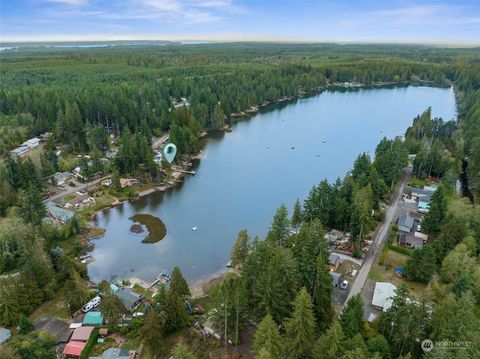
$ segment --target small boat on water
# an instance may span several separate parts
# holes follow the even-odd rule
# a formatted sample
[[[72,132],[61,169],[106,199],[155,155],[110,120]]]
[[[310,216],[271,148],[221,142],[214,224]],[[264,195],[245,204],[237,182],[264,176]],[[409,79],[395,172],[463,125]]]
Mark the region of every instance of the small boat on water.
[[[190,229],[193,231],[195,231],[199,228],[195,226]]]
[[[226,265],[227,268],[232,268],[233,267],[232,262],[233,261],[229,261]]]
[[[325,144],[327,142],[328,141],[323,141],[321,142]]]

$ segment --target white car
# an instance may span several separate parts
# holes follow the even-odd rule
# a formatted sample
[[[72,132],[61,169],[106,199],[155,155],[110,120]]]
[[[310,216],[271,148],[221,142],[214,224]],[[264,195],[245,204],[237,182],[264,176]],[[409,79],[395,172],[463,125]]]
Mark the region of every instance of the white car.
[[[101,300],[100,296],[96,296],[82,307],[82,311],[85,313],[86,313],[95,308],[98,307],[101,301]]]
[[[144,316],[144,313],[142,312],[136,312],[132,315],[135,319],[136,317],[140,317]]]
[[[346,280],[345,280],[341,283],[341,287],[340,285],[341,289],[345,290],[346,289],[347,289],[349,282]]]
[[[422,230],[421,224],[418,224],[416,230],[417,232],[421,232]]]

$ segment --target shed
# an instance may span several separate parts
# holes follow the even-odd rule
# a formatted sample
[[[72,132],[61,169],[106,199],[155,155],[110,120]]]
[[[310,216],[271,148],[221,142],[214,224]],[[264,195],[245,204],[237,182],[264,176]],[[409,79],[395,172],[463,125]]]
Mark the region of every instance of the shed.
[[[12,157],[16,157],[21,155],[29,151],[30,148],[26,146],[20,146],[10,151],[11,158]]]
[[[2,344],[9,340],[11,338],[11,334],[10,330],[7,329],[3,327],[0,327],[0,344]]]
[[[337,287],[340,281],[341,276],[340,274],[333,271],[331,271],[329,272],[332,277],[332,285],[335,287]]]
[[[83,320],[83,325],[86,326],[99,326],[103,324],[103,316],[100,312],[96,311],[92,311],[85,314],[85,316]]]
[[[81,353],[85,347],[86,343],[81,341],[70,341],[65,347],[63,353],[65,357],[80,357]]]
[[[407,233],[411,232],[414,222],[414,218],[413,218],[408,215],[401,215],[398,221],[398,229],[403,232],[407,232]]]
[[[38,146],[40,146],[39,145],[41,141],[39,138],[34,137],[22,143],[23,146],[26,146],[30,148],[34,148]]]
[[[134,310],[140,303],[143,299],[143,296],[140,295],[129,290],[125,288],[121,288],[114,292],[114,293],[123,303],[126,309],[130,311]]]
[[[396,286],[390,283],[386,282],[377,282],[375,286],[372,302],[373,306],[380,308],[384,311],[388,310],[392,306],[393,298],[395,294]]]
[[[72,176],[70,172],[57,172],[52,176],[56,185],[59,186],[61,186],[65,184]]]
[[[94,328],[93,326],[81,326],[83,327],[76,328],[73,333],[71,339],[73,341],[82,341],[86,342],[89,339]]]

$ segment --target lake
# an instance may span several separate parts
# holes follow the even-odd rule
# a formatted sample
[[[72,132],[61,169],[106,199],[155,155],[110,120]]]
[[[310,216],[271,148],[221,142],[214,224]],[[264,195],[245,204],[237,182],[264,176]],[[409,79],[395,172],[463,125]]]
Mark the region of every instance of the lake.
[[[135,201],[99,213],[94,224],[106,229],[104,236],[95,242],[94,261],[88,267],[89,277],[95,282],[106,279],[136,276],[149,281],[161,272],[169,272],[177,264],[190,283],[208,279],[224,269],[239,231],[246,228],[250,236],[264,237],[276,210],[283,201],[290,210],[298,197],[302,202],[312,187],[325,178],[331,181],[344,176],[350,170],[357,155],[363,151],[373,155],[376,146],[383,136],[390,138],[403,134],[415,116],[431,106],[433,115],[448,120],[456,118],[456,103],[453,88],[410,87],[406,87],[328,91],[260,112],[251,118],[232,124],[232,132],[210,136],[204,148],[204,156],[194,164],[197,176],[188,176],[182,184],[164,193],[158,192]],[[145,233],[141,235],[129,233],[132,222],[129,218],[137,213],[152,214],[162,219],[168,229],[165,238],[154,244],[142,243]],[[199,228],[192,232],[194,226]]]

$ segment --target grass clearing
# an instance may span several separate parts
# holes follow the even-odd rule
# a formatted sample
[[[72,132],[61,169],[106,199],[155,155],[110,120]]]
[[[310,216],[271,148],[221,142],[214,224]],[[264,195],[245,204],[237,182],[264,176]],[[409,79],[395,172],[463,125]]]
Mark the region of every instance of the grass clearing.
[[[409,290],[412,297],[419,298],[426,287],[426,285],[418,282],[411,281],[405,278],[397,277],[394,273],[395,268],[400,267],[405,268],[406,262],[409,257],[407,255],[390,250],[386,254],[384,264],[382,265],[375,263],[369,273],[369,278],[375,281],[390,282],[398,287],[402,284],[405,284]]]
[[[34,321],[40,318],[49,316],[58,318],[63,319],[69,319],[69,314],[68,309],[65,303],[65,292],[64,287],[57,292],[55,297],[51,300],[45,302],[33,312],[31,313],[30,318],[33,322]]]

